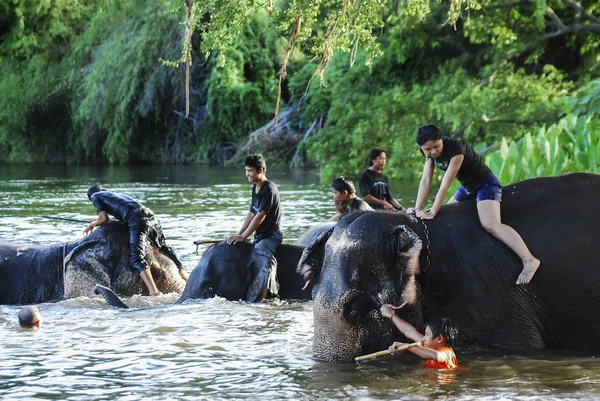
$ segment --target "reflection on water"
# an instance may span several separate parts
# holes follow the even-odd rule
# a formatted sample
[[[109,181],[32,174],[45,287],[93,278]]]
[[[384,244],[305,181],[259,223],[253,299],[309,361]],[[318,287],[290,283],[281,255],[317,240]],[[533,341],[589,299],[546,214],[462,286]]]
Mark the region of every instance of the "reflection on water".
[[[136,296],[124,300],[133,308],[126,310],[110,309],[102,298],[80,298],[38,305],[43,317],[43,328],[36,333],[19,330],[17,319],[18,306],[0,306],[0,399],[5,400],[21,399],[99,400],[294,399],[341,399],[470,400],[595,399],[600,398],[600,369],[593,355],[551,352],[507,355],[491,350],[457,350],[460,363],[469,369],[454,372],[425,369],[413,354],[382,358],[368,363],[339,365],[319,362],[311,359],[313,331],[312,306],[310,302],[270,302],[254,305],[225,301],[218,298],[175,305],[177,293],[155,298]],[[151,207],[159,216],[170,245],[174,247],[189,274],[199,258],[191,241],[201,238],[222,238],[237,231],[248,208],[250,187],[239,169],[219,170],[203,167],[127,167],[1,166],[0,175],[0,240],[40,244],[74,240],[81,235],[84,224],[44,219],[42,214],[83,219],[93,217],[94,211],[85,194],[88,187],[96,182],[105,183],[107,187],[133,195]],[[274,173],[268,176],[279,184],[284,208],[284,230],[287,242],[291,242],[310,226],[334,214],[329,186],[318,184],[316,172]],[[395,193],[416,194],[416,186],[398,184]]]

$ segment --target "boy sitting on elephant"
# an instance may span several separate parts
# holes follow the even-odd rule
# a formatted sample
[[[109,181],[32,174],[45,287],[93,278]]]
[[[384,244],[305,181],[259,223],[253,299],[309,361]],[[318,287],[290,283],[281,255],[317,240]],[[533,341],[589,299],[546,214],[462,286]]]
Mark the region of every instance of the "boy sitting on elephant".
[[[360,211],[372,211],[373,209],[367,202],[357,196],[356,195],[356,190],[352,180],[343,176],[335,178],[331,185],[334,196],[334,203],[339,213],[331,218],[330,220],[335,221],[339,220],[342,216],[351,212]]]
[[[105,189],[99,183],[89,188],[87,194],[89,199],[93,204],[98,215],[97,219],[93,221],[84,229],[83,234],[87,235],[92,232],[95,227],[103,225],[109,221],[108,213],[127,225],[130,239],[130,264],[139,274],[148,289],[150,295],[161,295],[154,281],[148,264],[145,259],[146,249],[146,244],[150,243],[172,260],[176,265],[182,278],[187,281],[182,265],[172,249],[166,243],[159,221],[151,210],[127,195],[112,192]]]
[[[419,347],[409,348],[409,351],[425,359],[424,366],[442,369],[456,369],[458,366],[456,356],[452,348],[448,347],[447,341],[452,333],[447,320],[443,320],[436,318],[430,320],[426,326],[425,335],[420,333],[409,323],[397,316],[394,309],[391,305],[384,305],[380,308],[382,316],[389,318],[399,331],[407,337],[415,342],[421,343]],[[391,354],[396,354],[396,348],[405,345],[403,342],[394,342],[389,348]]]
[[[282,213],[281,213],[279,192],[277,185],[266,177],[267,166],[264,157],[259,154],[252,154],[245,159],[245,171],[248,181],[253,182],[251,204],[242,226],[237,235],[231,236],[226,242],[231,245],[244,241],[254,233],[254,251],[260,258],[246,298],[247,302],[257,302],[265,298],[269,292],[273,295],[278,295],[279,289],[276,274],[277,269],[275,255],[277,247],[282,243],[283,235],[280,230]]]

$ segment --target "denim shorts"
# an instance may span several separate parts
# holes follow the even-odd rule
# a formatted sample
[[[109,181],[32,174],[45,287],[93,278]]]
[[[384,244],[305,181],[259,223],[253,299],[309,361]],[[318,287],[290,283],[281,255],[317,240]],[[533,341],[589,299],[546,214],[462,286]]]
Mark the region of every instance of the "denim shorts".
[[[502,186],[495,175],[492,175],[477,186],[475,190],[468,192],[462,185],[453,196],[456,201],[460,202],[475,198],[477,203],[486,200],[494,200],[501,203],[502,197]]]
[[[269,256],[273,256],[276,252],[278,246],[281,245],[283,237],[282,233],[278,230],[278,231],[262,238],[258,242],[254,242],[255,250],[260,253]]]

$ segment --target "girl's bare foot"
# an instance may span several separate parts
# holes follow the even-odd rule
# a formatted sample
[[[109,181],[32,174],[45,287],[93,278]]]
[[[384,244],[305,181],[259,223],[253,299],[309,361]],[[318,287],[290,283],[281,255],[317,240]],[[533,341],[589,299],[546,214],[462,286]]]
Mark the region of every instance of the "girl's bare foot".
[[[534,258],[523,263],[524,266],[522,271],[517,280],[516,284],[520,285],[523,284],[527,284],[530,282],[540,265],[540,260]]]

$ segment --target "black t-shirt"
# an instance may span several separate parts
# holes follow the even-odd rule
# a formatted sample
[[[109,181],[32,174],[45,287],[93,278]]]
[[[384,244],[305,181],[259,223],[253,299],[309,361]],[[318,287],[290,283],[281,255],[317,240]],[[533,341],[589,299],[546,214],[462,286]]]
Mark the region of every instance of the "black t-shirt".
[[[141,204],[127,195],[116,193],[109,191],[102,191],[94,193],[91,197],[91,200],[98,214],[101,211],[105,211],[119,220],[129,224],[128,218],[131,218],[134,212],[143,208]]]
[[[252,190],[252,202],[249,210],[254,213],[265,211],[266,215],[262,223],[260,224],[255,233],[255,240],[259,241],[264,237],[274,233],[279,230],[281,222],[281,216],[280,199],[278,189],[275,183],[267,180],[260,188],[258,194],[256,192],[256,184],[253,185]]]
[[[451,158],[460,154],[464,155],[464,159],[460,168],[457,174],[457,178],[463,187],[469,192],[476,190],[479,185],[493,174],[489,168],[484,162],[482,158],[470,147],[463,142],[459,140],[444,137],[442,153],[438,158],[434,160],[435,165],[442,170],[446,171],[449,165]]]
[[[363,198],[367,195],[371,195],[380,200],[386,200],[388,203],[394,198],[389,187],[387,178],[383,173],[374,171],[370,169],[366,169],[361,175],[359,183],[359,187]],[[375,209],[383,209],[383,206],[379,205],[370,205]]]
[[[358,197],[354,197],[350,205],[344,205],[344,214],[347,214],[351,212],[362,211],[373,211],[373,209],[367,202],[362,199]]]

